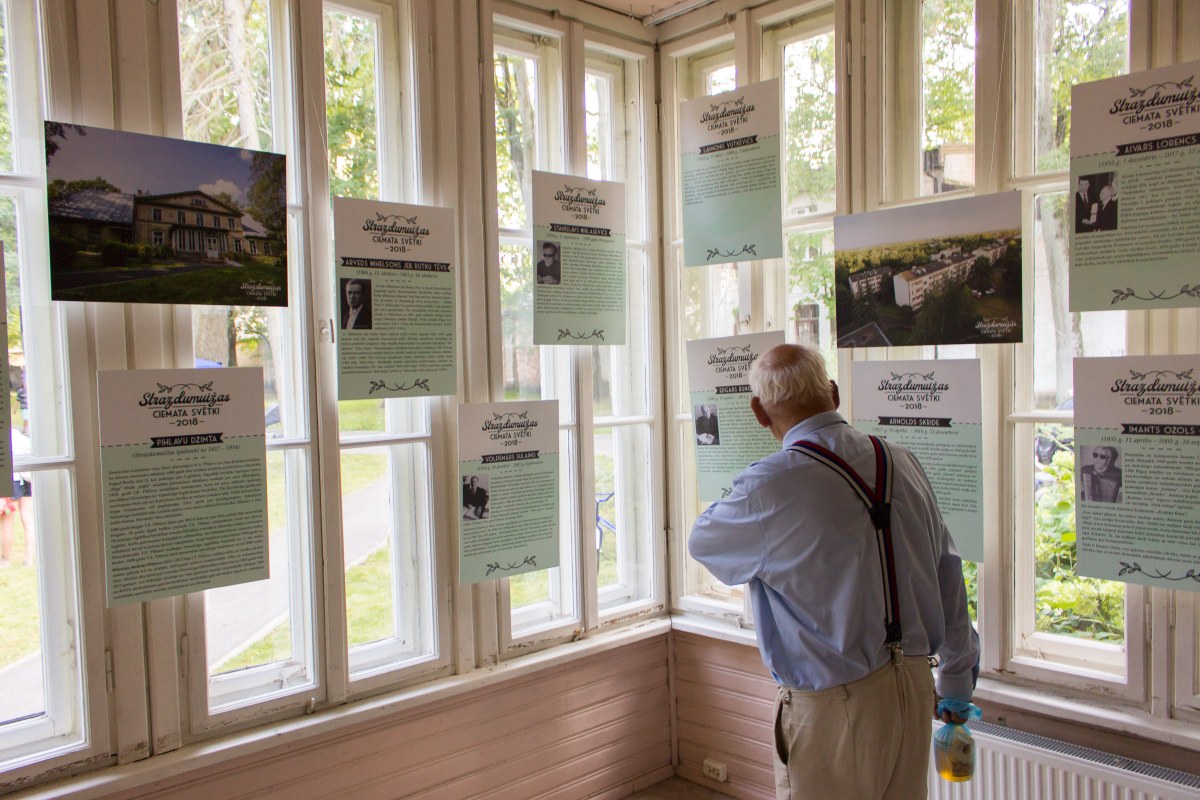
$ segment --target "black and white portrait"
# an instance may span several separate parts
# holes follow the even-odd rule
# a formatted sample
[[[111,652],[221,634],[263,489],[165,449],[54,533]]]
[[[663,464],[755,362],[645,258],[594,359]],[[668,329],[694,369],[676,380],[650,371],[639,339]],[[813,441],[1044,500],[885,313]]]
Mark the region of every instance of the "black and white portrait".
[[[538,241],[537,246],[538,261],[536,267],[536,280],[538,284],[551,285],[558,285],[561,281],[561,273],[560,246],[558,242],[548,241]]]
[[[1077,234],[1098,231],[1109,231],[1116,230],[1118,226],[1117,175],[1114,171],[1081,176],[1077,179],[1075,190],[1075,230]]]
[[[370,330],[372,326],[371,291],[371,280],[367,279],[354,278],[341,280],[341,329],[346,330]]]
[[[487,474],[474,474],[464,478],[462,485],[462,519],[467,520],[478,520],[487,518],[489,514],[489,482]]]
[[[1078,486],[1081,500],[1090,502],[1119,503],[1123,501],[1123,486],[1121,453],[1118,448],[1107,445],[1082,447],[1079,456],[1083,465],[1078,472]]]
[[[718,445],[720,441],[719,427],[715,404],[701,404],[694,406],[694,420],[697,445]]]

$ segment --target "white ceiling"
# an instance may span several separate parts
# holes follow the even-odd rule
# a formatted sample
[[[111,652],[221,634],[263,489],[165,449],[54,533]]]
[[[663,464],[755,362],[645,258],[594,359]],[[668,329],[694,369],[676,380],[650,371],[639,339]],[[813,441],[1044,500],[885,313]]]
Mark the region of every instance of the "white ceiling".
[[[647,23],[660,22],[664,19],[707,4],[714,0],[584,0],[589,3],[606,8],[640,19]]]

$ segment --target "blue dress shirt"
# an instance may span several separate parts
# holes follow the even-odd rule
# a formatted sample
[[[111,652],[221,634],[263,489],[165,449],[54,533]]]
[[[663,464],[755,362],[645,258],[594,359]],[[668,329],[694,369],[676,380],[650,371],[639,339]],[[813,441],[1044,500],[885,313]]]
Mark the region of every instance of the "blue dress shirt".
[[[860,679],[891,660],[884,632],[884,594],[875,531],[865,505],[837,473],[807,455],[786,449],[803,438],[832,450],[853,467],[870,486],[875,482],[875,456],[868,437],[849,426],[837,411],[813,415],[788,431],[781,450],[749,466],[734,482],[730,496],[711,505],[695,522],[689,542],[690,554],[727,585],[748,584],[762,659],[780,684],[798,690],[818,690]],[[892,528],[905,655],[940,654],[938,690],[943,697],[970,700],[978,661],[978,638],[969,617],[960,559],[936,504],[934,492],[914,455],[889,441],[894,463]]]

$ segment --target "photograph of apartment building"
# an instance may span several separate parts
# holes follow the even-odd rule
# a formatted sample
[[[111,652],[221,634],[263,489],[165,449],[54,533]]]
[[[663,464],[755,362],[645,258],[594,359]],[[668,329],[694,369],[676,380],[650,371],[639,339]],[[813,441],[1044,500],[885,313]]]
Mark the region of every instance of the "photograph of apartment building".
[[[1019,210],[1012,192],[940,203],[936,215],[925,209],[899,208],[835,219],[835,284],[839,347],[857,347],[1004,342],[1021,341],[1021,236]]]

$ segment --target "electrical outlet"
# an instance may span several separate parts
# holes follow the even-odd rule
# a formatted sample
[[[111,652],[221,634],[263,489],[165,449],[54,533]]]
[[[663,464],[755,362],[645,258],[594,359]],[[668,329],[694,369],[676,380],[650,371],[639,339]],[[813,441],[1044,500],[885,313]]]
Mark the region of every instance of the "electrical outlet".
[[[707,778],[720,782],[725,782],[727,779],[727,767],[725,763],[711,758],[705,758],[703,764],[703,775]]]

